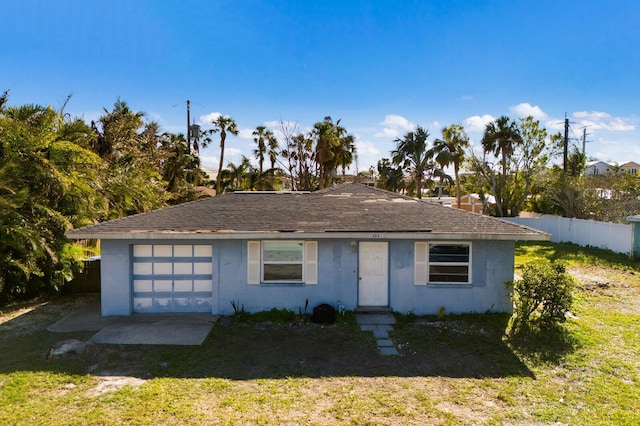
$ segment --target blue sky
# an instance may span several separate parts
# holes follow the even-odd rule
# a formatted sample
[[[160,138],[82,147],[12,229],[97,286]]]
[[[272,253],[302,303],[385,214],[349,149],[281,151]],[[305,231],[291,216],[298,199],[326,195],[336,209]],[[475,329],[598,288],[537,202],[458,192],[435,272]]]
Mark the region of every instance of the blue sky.
[[[441,136],[440,128],[453,123],[463,124],[477,146],[485,123],[503,114],[513,118],[533,114],[552,132],[561,130],[565,112],[571,120],[571,137],[581,138],[583,126],[587,126],[587,154],[600,160],[640,162],[640,2],[634,1],[331,1],[284,0],[280,1],[42,0],[4,0],[0,17],[0,90],[10,89],[10,104],[37,103],[60,107],[69,93],[74,94],[66,111],[89,120],[97,118],[105,107],[110,109],[118,96],[162,126],[164,131],[185,132],[187,99],[191,100],[191,117],[204,126],[216,114],[232,115],[242,131],[239,137],[229,138],[224,158],[238,163],[242,154],[250,156],[254,146],[250,132],[263,123],[274,127],[280,120],[297,122],[303,131],[329,114],[357,137],[359,171],[365,170],[394,149],[394,139],[419,124],[429,129],[433,138]],[[202,153],[204,165],[217,165],[218,148],[214,145]]]

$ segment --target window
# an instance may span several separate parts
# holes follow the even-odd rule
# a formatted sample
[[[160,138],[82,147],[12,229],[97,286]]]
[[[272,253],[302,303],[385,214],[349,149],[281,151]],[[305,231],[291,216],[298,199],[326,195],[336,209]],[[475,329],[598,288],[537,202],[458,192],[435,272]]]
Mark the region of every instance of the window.
[[[470,283],[471,250],[471,243],[434,243],[415,242],[414,285],[439,284],[466,284]]]
[[[302,242],[262,242],[262,280],[265,282],[302,282],[303,278],[303,268],[304,248]]]
[[[296,284],[317,284],[317,241],[248,241],[248,271],[247,280],[248,284],[272,283],[283,284],[291,283]]]

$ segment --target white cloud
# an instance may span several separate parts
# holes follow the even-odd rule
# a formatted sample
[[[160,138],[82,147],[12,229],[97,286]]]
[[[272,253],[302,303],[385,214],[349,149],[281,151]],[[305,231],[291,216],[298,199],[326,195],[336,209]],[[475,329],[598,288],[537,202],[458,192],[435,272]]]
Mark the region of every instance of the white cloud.
[[[632,131],[636,130],[636,126],[629,120],[624,119],[620,117],[612,117],[609,113],[596,111],[581,111],[572,113],[574,118],[579,119],[579,120],[576,124],[581,127],[587,126],[591,130],[604,130],[617,132],[622,131]]]
[[[249,140],[253,139],[253,129],[240,129],[238,133],[237,137],[241,139],[249,139]]]
[[[415,124],[411,122],[404,117],[394,114],[386,115],[384,121],[380,124],[384,126],[382,130],[373,136],[379,138],[398,137],[401,133],[413,130],[415,128]]]
[[[469,101],[473,100],[473,97],[469,95],[463,95],[462,97],[461,95],[461,100],[465,101]]]
[[[383,128],[383,130],[374,134],[374,137],[379,138],[394,138],[399,136],[400,135],[400,131],[396,129],[387,128]]]
[[[219,157],[215,155],[206,155],[201,152],[200,156],[201,164],[205,167],[209,168],[213,168],[213,167],[217,168],[219,164]]]
[[[486,115],[478,116],[479,115],[469,117],[465,119],[463,123],[466,131],[469,132],[483,132],[487,124],[495,120],[496,118],[488,114],[484,114]]]
[[[574,112],[572,115],[576,118],[586,119],[591,120],[599,120],[612,117],[611,116],[611,115],[605,112],[591,111],[592,112],[584,111],[580,111],[578,112]]]
[[[538,120],[544,120],[549,116],[537,105],[533,106],[528,103],[520,103],[520,104],[509,107],[510,112],[516,114],[520,118],[531,116]]]
[[[199,124],[204,125],[210,125],[212,121],[216,120],[218,117],[222,115],[220,112],[213,112],[208,114],[200,116],[200,120]]]
[[[241,156],[243,153],[244,152],[240,149],[231,147],[226,147],[225,150],[225,157],[228,156]]]
[[[367,156],[380,156],[380,150],[372,143],[368,141],[356,141],[356,151],[358,155]]]

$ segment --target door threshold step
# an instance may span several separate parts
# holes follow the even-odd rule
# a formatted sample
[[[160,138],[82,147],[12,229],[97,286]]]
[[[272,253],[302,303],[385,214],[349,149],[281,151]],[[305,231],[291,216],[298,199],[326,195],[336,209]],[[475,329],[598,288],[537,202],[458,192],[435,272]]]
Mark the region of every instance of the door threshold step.
[[[391,308],[387,307],[374,307],[365,306],[361,307],[357,307],[355,310],[355,313],[362,314],[373,314],[388,313],[392,313],[392,312]]]

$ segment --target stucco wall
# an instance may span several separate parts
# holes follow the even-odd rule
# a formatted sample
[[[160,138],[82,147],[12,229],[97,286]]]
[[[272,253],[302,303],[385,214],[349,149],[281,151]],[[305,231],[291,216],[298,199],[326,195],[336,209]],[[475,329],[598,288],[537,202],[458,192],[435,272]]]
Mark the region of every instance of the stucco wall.
[[[101,240],[101,311],[103,316],[130,315],[132,311],[132,305],[130,247],[130,241],[112,240]]]
[[[252,312],[274,308],[287,308],[296,312],[305,305],[305,300],[309,299],[309,311],[319,303],[340,304],[350,311],[358,306],[358,252],[352,250],[352,240],[319,240],[318,245],[318,285],[247,285],[247,242],[238,240],[220,241],[197,240],[197,244],[211,244],[213,248],[213,287],[212,314],[233,314],[232,301],[244,306],[245,311]],[[503,282],[513,279],[514,241],[473,241],[472,246],[472,285],[438,285],[414,286],[414,241],[389,241],[389,305],[393,310],[405,313],[412,311],[416,314],[435,314],[442,306],[447,313],[496,311],[511,312],[511,303]],[[106,316],[113,315],[129,315],[132,311],[131,270],[131,244],[141,242],[132,240],[124,241],[102,240],[102,314]],[[144,244],[166,244],[166,241],[144,241]],[[194,241],[172,241],[173,244],[188,244]]]
[[[514,256],[514,241],[472,241],[472,283],[464,285],[455,284],[416,286],[413,282],[413,263],[414,241],[395,241],[390,243],[389,251],[390,263],[390,307],[395,311],[403,313],[413,312],[418,315],[435,314],[443,307],[446,313],[481,312],[512,312],[512,307],[504,282],[513,279]]]
[[[225,314],[233,313],[231,301],[239,302],[249,312],[275,308],[285,308],[293,310],[297,313],[300,308],[304,309],[305,301],[309,299],[309,311],[315,306],[321,303],[327,303],[338,306],[338,302],[350,309],[354,309],[357,305],[357,253],[351,253],[350,241],[341,240],[331,241],[319,241],[318,250],[318,285],[269,284],[257,285],[247,285],[247,268],[246,264],[247,248],[246,241],[220,241],[214,243],[214,286],[219,285],[218,301],[216,313]],[[215,259],[219,259],[217,265]]]

